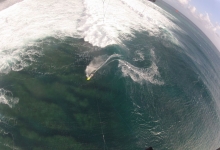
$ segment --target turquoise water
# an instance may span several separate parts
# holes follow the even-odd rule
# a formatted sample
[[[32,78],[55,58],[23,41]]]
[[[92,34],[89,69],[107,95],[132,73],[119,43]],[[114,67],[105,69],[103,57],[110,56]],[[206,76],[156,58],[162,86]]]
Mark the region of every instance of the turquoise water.
[[[5,97],[12,100],[7,104],[0,104],[0,130],[0,149],[43,150],[41,149],[62,150],[77,149],[84,150],[88,149],[141,150],[151,145],[155,150],[181,150],[185,149],[200,150],[214,150],[220,147],[220,119],[219,107],[220,70],[219,66],[220,60],[219,52],[198,28],[188,20],[179,14],[175,14],[177,20],[173,20],[184,32],[172,31],[174,36],[166,28],[161,28],[159,36],[153,36],[147,31],[134,31],[135,36],[128,40],[123,39],[123,44],[111,45],[101,48],[93,46],[82,39],[67,37],[61,39],[56,37],[49,37],[35,41],[31,46],[26,46],[25,50],[38,50],[38,53],[31,58],[23,59],[23,61],[28,66],[18,71],[12,71],[7,74],[0,74],[0,88],[5,90]],[[96,69],[100,67],[89,81],[86,80],[86,68],[91,65],[97,65]],[[159,3],[160,7],[165,8],[164,3]]]

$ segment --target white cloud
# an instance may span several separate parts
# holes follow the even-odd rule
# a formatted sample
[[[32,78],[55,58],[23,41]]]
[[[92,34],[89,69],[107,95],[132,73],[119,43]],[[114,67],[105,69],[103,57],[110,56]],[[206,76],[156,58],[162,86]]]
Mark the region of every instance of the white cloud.
[[[203,13],[199,13],[195,10],[197,10],[196,7],[192,6],[189,6],[188,8],[195,18],[196,19],[197,19],[197,22],[195,22],[195,20],[191,20],[195,23],[200,27],[203,25],[205,28],[210,29],[215,32],[216,32],[220,31],[220,25],[217,23],[214,24],[214,22],[213,24],[208,13],[202,14]]]
[[[204,13],[206,14],[201,14],[199,15],[201,20],[205,21],[209,23],[211,23],[208,13]]]
[[[199,19],[203,22],[206,27],[213,27],[214,26],[211,21],[208,13],[202,14],[201,12],[198,17],[199,17]]]
[[[213,29],[213,31],[220,31],[220,25],[216,25]]]
[[[215,24],[212,22],[208,13],[204,13],[204,14],[198,12],[196,7],[191,5],[190,6],[190,1],[192,0],[179,0],[177,1],[186,7],[182,7],[181,10],[183,10],[183,12],[181,11],[183,13],[187,15],[191,21],[192,20],[196,25],[197,23],[197,26],[201,28],[206,27],[204,28],[210,29],[215,32],[219,32],[220,34],[220,27],[219,23],[215,23]],[[164,1],[169,2],[169,4],[180,9],[181,6],[175,5],[173,5],[176,0],[166,0]],[[186,13],[186,9],[188,9],[187,13]],[[214,0],[216,1],[220,1],[220,0]],[[187,14],[188,12],[188,16]]]
[[[191,16],[195,16],[192,19],[193,22],[210,38],[214,44],[219,50],[220,52],[220,46],[219,41],[220,35],[219,37],[220,29],[220,25],[218,23],[214,23],[212,22],[208,13],[203,13],[205,14],[199,13],[197,12],[195,7],[191,7],[189,8],[191,13],[192,14],[194,14]]]
[[[196,9],[193,5],[193,7],[189,7],[190,11],[193,13],[197,12],[196,11]]]

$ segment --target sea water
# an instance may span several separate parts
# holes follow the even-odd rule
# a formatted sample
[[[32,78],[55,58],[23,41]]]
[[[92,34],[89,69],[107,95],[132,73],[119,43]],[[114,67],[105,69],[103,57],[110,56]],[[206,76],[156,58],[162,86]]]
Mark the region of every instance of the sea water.
[[[220,147],[220,111],[220,96],[219,92],[220,86],[220,56],[218,51],[211,42],[198,28],[182,15],[177,13],[170,7],[163,2],[152,3],[139,0],[131,1],[118,0],[108,1],[61,1],[49,0],[45,2],[24,0],[0,12],[1,21],[0,66],[0,149],[43,150],[95,149],[140,150],[150,146],[157,150],[181,150],[185,149],[200,150],[214,150]],[[90,80],[86,80],[89,75],[95,71],[94,75]]]

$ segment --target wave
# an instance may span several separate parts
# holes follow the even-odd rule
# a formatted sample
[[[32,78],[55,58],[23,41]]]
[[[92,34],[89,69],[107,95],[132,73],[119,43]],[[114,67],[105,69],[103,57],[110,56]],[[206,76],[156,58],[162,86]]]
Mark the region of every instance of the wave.
[[[29,65],[23,61],[21,56],[32,51],[26,52],[25,47],[36,40],[51,36],[58,38],[70,37],[77,38],[82,38],[94,46],[105,47],[108,45],[115,44],[123,45],[123,40],[130,40],[131,37],[135,37],[134,32],[137,31],[147,31],[150,36],[161,36],[162,29],[166,28],[168,36],[162,36],[168,39],[172,39],[172,29],[177,29],[177,26],[175,25],[162,13],[166,12],[156,5],[152,3],[139,0],[128,1],[122,0],[107,0],[103,1],[97,0],[89,1],[91,0],[68,0],[64,1],[60,0],[46,0],[48,1],[38,0],[34,1],[30,0],[24,0],[0,11],[0,33],[1,37],[0,44],[0,55],[3,59],[0,60],[0,73],[7,73],[11,70],[20,70]],[[33,53],[37,53],[38,50],[33,50]]]
[[[46,1],[40,0],[33,1],[29,0],[25,0],[15,4],[8,8],[0,11],[0,33],[2,39],[0,45],[0,49],[6,49],[18,47],[25,45],[28,41],[32,41],[41,38],[49,36],[63,37],[67,36],[84,38],[87,41],[95,46],[103,47],[120,42],[119,35],[122,34],[132,34],[134,30],[147,30],[153,35],[159,32],[160,27],[172,28],[177,27],[161,13],[165,12],[156,5],[138,0],[132,1],[117,0],[107,1],[93,0],[95,1],[83,0],[85,1],[77,0],[72,1],[70,0],[65,1],[59,0],[50,0]]]
[[[119,0],[106,1],[100,2],[100,0],[88,1],[90,0],[84,0],[83,3],[84,7],[84,11],[82,15],[77,28],[81,35],[84,39],[95,46],[104,47],[108,45],[115,44],[123,44],[122,39],[129,39],[130,37],[134,37],[134,31],[145,31],[149,32],[150,36],[155,36],[160,37],[163,29],[169,30],[173,29],[177,30],[181,30],[168,19],[163,13],[164,11],[157,6],[151,3],[138,0],[133,1],[129,0],[123,0],[117,1]],[[174,37],[173,36],[170,30],[168,36]]]

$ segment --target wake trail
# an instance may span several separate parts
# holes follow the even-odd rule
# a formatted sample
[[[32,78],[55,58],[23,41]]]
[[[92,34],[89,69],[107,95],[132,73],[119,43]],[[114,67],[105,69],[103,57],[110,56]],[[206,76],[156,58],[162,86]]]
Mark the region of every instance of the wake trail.
[[[117,54],[114,54],[110,56],[104,61],[102,57],[103,56],[101,56],[94,58],[86,68],[86,72],[85,70],[87,79],[88,80],[93,77],[94,74],[100,69],[106,65],[107,65],[112,62],[116,60],[120,59],[121,55]]]
[[[120,55],[116,54],[111,55],[97,70],[98,70],[103,67],[104,65],[107,65],[113,61],[114,61],[120,58]],[[112,59],[115,58],[114,60],[111,60]],[[109,61],[110,59],[111,61]],[[108,61],[109,61],[109,62]]]
[[[118,67],[121,68],[122,74],[125,78],[126,76],[130,77],[134,82],[137,82],[141,84],[145,82],[149,82],[153,84],[162,85],[165,83],[160,79],[160,74],[158,70],[158,68],[155,62],[152,62],[151,66],[147,68],[139,68],[123,60],[119,60],[119,64]]]

